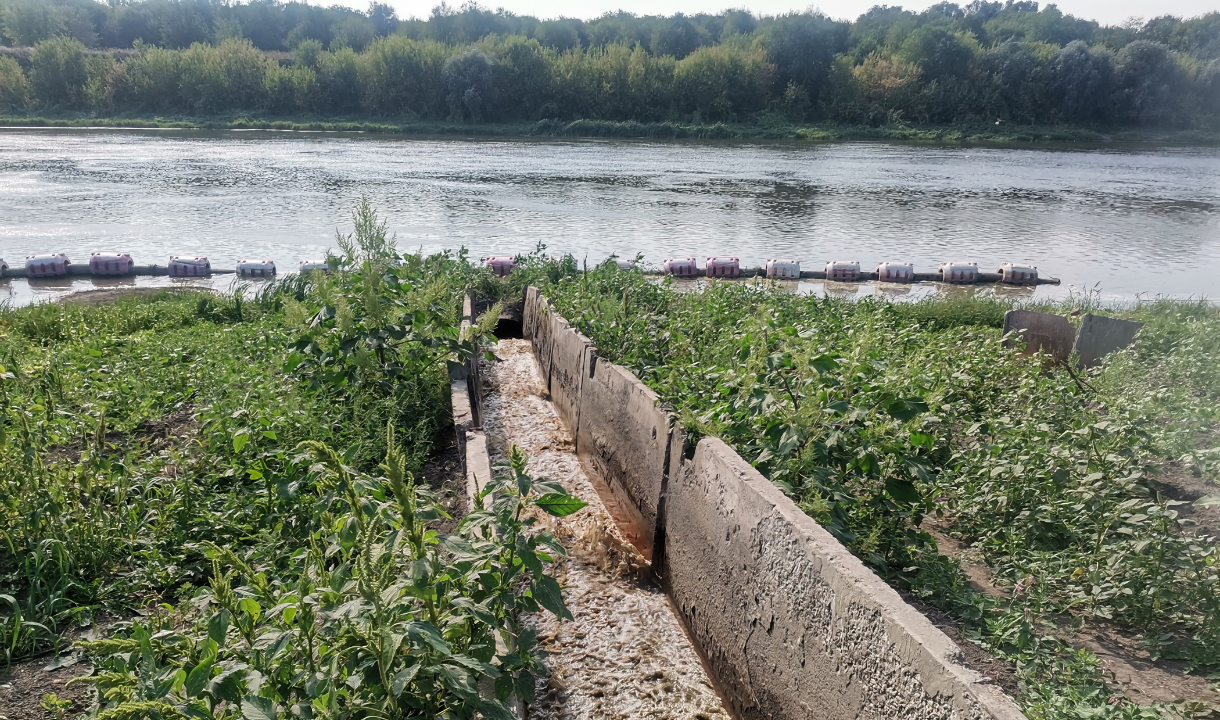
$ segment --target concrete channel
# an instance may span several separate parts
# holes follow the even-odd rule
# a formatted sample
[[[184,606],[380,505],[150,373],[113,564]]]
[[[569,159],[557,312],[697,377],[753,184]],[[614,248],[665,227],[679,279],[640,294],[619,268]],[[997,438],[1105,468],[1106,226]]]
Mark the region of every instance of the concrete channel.
[[[531,471],[562,481],[591,504],[555,531],[574,548],[572,559],[558,569],[577,622],[540,621],[539,629],[552,651],[552,678],[540,686],[537,706],[521,709],[521,717],[570,718],[651,717],[846,720],[909,718],[916,720],[1016,720],[1024,717],[1012,699],[966,664],[959,648],[727,445],[712,437],[693,445],[654,393],[626,369],[608,362],[531,287],[526,292],[521,325],[523,340],[503,340],[495,349],[502,362],[473,367],[470,379],[455,382],[455,422],[466,449],[468,479],[490,477],[490,461],[515,441],[531,454]]]

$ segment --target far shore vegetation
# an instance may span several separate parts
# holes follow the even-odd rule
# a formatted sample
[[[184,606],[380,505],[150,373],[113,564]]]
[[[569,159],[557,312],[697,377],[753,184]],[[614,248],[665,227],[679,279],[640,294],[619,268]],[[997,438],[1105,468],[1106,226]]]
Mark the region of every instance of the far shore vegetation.
[[[108,5],[89,0],[0,0],[0,121],[6,125],[243,128],[489,135],[810,139],[888,139],[951,142],[1100,142],[1141,140],[1212,144],[1220,133],[1220,11],[1189,19],[1166,16],[1107,27],[1028,0],[944,2],[918,13],[880,5],[850,22],[815,12],[760,17],[743,11],[663,17],[613,13],[594,20],[542,20],[469,4],[436,7],[429,18],[400,20],[388,6],[374,2],[367,12],[290,3],[139,0]]]
[[[1146,144],[1196,146],[1220,146],[1220,130],[1149,128],[1096,128],[1067,125],[1037,125],[1019,126],[986,124],[930,125],[893,124],[876,127],[835,123],[796,123],[781,115],[764,115],[749,122],[702,123],[675,121],[644,122],[583,119],[568,121],[551,118],[533,122],[477,123],[400,118],[299,116],[287,117],[250,114],[191,117],[144,115],[103,117],[79,113],[39,115],[0,115],[0,127],[104,129],[149,129],[219,131],[246,130],[468,137],[674,139],[834,142],[841,141],[890,141],[910,143],[1015,146],[1032,144],[1065,145]]]

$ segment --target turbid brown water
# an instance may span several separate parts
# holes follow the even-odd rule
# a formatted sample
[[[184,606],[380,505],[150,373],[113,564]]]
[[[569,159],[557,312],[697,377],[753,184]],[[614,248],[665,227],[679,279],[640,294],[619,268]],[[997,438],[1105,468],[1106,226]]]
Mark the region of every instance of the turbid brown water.
[[[64,251],[80,263],[94,250],[131,251],[138,261],[164,263],[170,254],[207,254],[219,268],[245,257],[271,257],[284,269],[324,252],[360,197],[367,196],[389,221],[401,248],[430,252],[467,246],[472,256],[528,252],[541,242],[552,253],[570,252],[595,264],[613,252],[657,263],[669,256],[737,255],[748,266],[772,257],[796,257],[812,268],[828,259],[909,261],[929,272],[944,260],[971,260],[990,270],[1003,261],[1034,264],[1065,282],[1058,288],[1039,288],[1039,296],[1098,286],[1106,296],[1167,295],[1182,297],[1216,294],[1220,264],[1220,150],[1190,148],[996,149],[869,143],[806,144],[592,140],[469,140],[312,133],[0,129],[0,256],[13,263],[31,253]],[[32,289],[23,281],[7,283],[15,303],[64,291],[53,284]],[[877,291],[863,285],[829,290],[852,295]]]

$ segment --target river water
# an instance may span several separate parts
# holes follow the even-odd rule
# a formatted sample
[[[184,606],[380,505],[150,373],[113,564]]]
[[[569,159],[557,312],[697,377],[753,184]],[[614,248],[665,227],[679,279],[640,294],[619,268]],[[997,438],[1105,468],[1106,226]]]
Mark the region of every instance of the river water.
[[[274,258],[282,272],[333,247],[336,230],[350,230],[350,210],[365,195],[387,219],[401,249],[429,252],[466,245],[473,257],[528,252],[542,242],[550,253],[572,253],[594,265],[612,253],[657,264],[667,257],[737,255],[745,265],[759,265],[768,257],[795,257],[809,270],[831,259],[859,260],[868,269],[881,260],[910,261],[925,273],[947,260],[976,261],[987,271],[1006,261],[1035,265],[1064,284],[1036,290],[1049,298],[1094,287],[1106,298],[1216,296],[1220,284],[1220,150],[1195,148],[1005,149],[870,143],[801,144],[580,140],[425,139],[377,135],[313,133],[0,129],[0,256],[16,267],[29,253],[64,252],[78,264],[92,251],[129,251],[139,263],[164,265],[170,254],[210,256],[214,267],[232,267],[239,258]],[[14,281],[0,282],[0,297],[18,304],[65,292],[69,284]],[[77,279],[71,290],[114,283]],[[833,291],[866,294],[876,290],[863,286]]]

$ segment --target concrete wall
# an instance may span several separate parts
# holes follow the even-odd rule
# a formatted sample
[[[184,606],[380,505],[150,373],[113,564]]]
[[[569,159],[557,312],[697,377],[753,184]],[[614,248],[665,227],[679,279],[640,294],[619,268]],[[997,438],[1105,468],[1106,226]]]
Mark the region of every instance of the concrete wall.
[[[594,358],[591,375],[583,380],[577,434],[577,453],[581,460],[597,473],[632,512],[645,544],[652,548],[658,519],[658,508],[663,489],[670,435],[670,419],[656,394],[625,369],[601,358]]]
[[[551,358],[548,383],[550,398],[556,409],[557,413],[577,440],[577,449],[579,453],[579,441],[577,431],[581,406],[582,383],[591,375],[591,369],[596,353],[589,340],[573,330],[565,319],[553,312],[543,322],[548,323],[551,343]]]
[[[1019,710],[993,686],[980,684],[979,674],[962,666],[958,648],[773,485],[719,439],[705,438],[698,444],[693,461],[683,461],[668,483],[666,505],[665,585],[740,718],[816,718],[820,720],[867,718],[942,719],[1021,718]]]
[[[524,334],[534,340],[534,351],[560,413],[575,438],[580,459],[631,501],[646,527],[653,527],[653,572],[660,577],[735,712],[742,718],[841,720],[908,718],[919,720],[1014,720],[1024,717],[1012,700],[962,664],[960,649],[722,441],[706,437],[691,454],[684,430],[674,424],[654,394],[627,370],[597,357],[595,348],[547,308],[545,299],[535,291],[526,295]]]

